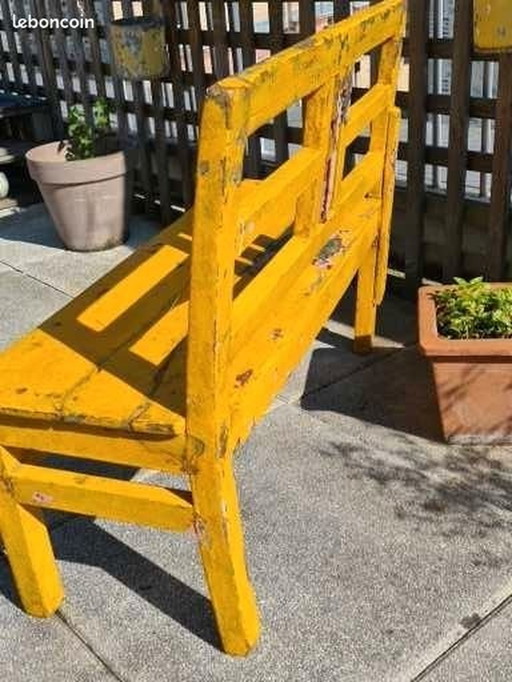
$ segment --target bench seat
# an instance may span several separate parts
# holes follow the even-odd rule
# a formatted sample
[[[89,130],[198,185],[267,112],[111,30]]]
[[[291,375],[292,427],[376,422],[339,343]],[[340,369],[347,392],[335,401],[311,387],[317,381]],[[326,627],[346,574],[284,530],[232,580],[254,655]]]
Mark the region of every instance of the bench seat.
[[[16,342],[0,355],[0,423],[3,417],[51,422],[52,428],[63,424],[169,438],[185,435],[186,397],[185,381],[192,215],[190,210],[33,331]],[[274,234],[259,235],[257,244],[250,245],[238,259],[236,265],[236,282],[239,289],[254,276],[255,267],[273,253]],[[259,181],[246,181],[241,196],[255,185]]]
[[[185,352],[188,305],[188,285],[191,215],[187,214],[137,251],[32,332],[20,339],[0,356],[0,416],[25,418],[142,433],[175,436],[185,433]]]

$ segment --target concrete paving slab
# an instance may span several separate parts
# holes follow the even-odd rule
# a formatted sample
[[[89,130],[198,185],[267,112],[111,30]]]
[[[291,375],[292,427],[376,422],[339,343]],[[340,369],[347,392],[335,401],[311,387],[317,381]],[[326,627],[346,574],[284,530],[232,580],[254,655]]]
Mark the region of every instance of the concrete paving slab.
[[[65,294],[41,283],[19,272],[10,269],[0,273],[0,300],[2,311],[0,317],[0,349],[6,347],[10,342],[26,333],[42,322],[56,310],[63,306],[70,299]]]
[[[156,234],[158,230],[156,222],[143,216],[134,216],[130,223],[130,236],[126,243],[118,247],[101,252],[89,253],[81,253],[69,251],[64,247],[57,236],[51,220],[44,206],[40,204],[23,211],[5,216],[0,220],[0,262],[8,264],[38,280],[70,295],[74,296],[131,254],[138,246]]]
[[[368,424],[379,424],[396,430],[439,441],[442,437],[433,381],[429,364],[421,355],[416,347],[410,347],[400,352],[384,357],[377,354],[374,362],[357,373],[316,392],[310,392],[301,399],[301,406],[332,426],[343,429],[347,426],[346,417],[361,419],[360,431]],[[317,360],[317,351],[313,351],[311,362],[312,373]]]
[[[48,620],[41,620],[29,617],[13,606],[10,574],[4,559],[0,557],[0,675],[4,682],[33,682],[39,680],[57,682],[106,682],[117,679],[57,616]]]
[[[479,610],[482,603],[509,578],[512,555],[511,515],[512,460],[510,451],[492,452],[449,448],[378,425],[358,425],[353,417],[335,429],[299,409],[285,405],[272,411],[254,432],[237,462],[250,565],[263,615],[264,631],[260,646],[247,660],[234,660],[220,654],[192,535],[179,536],[112,523],[77,520],[55,529],[54,537],[69,595],[62,612],[80,636],[126,680],[140,681],[161,679],[237,681],[306,681],[380,682],[385,679],[396,680],[399,671],[455,625]]]
[[[0,260],[20,269],[27,265],[53,256],[61,252],[64,248],[53,227],[48,214],[43,204],[36,204],[26,208],[0,217]]]
[[[512,678],[512,611],[509,604],[504,612],[493,619],[477,631],[447,657],[434,669],[422,678],[426,682],[509,682]]]
[[[423,680],[433,682],[457,682],[461,680],[473,682],[509,680],[512,675],[512,659],[510,655],[511,638],[509,634],[512,617],[512,577],[492,594],[491,598],[481,605],[480,610],[465,617],[431,646],[427,647],[418,658],[410,660],[402,672],[393,678],[392,682],[419,682]]]

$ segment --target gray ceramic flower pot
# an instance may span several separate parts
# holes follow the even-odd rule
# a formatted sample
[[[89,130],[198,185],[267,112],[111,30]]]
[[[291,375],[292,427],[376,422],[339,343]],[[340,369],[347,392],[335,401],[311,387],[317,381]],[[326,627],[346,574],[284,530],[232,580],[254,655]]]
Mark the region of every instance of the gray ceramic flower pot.
[[[32,148],[26,155],[30,175],[36,181],[60,237],[67,248],[77,251],[94,251],[107,249],[123,242],[127,235],[127,227],[132,194],[132,171],[135,159],[135,149],[129,149],[85,160],[68,161],[65,157],[65,145],[58,141]]]

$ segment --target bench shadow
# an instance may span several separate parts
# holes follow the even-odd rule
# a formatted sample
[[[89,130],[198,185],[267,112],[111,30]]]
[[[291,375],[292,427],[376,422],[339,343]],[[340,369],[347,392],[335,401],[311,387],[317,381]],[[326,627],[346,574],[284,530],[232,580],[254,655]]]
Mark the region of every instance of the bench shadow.
[[[210,602],[207,598],[142,555],[97,525],[90,519],[85,519],[76,524],[73,533],[55,534],[54,547],[57,559],[102,569],[149,604],[210,645],[220,649],[219,641]]]
[[[100,568],[143,599],[149,604],[205,642],[220,650],[221,645],[209,599],[166,571],[113,535],[96,524],[94,518],[73,514],[45,510],[44,512],[52,537],[53,548],[57,559],[96,568]],[[118,480],[131,480],[137,469],[82,460],[74,459],[72,469],[78,473],[114,478]],[[0,550],[0,593],[21,610],[17,594],[14,589],[7,561],[2,561],[2,555]],[[44,464],[56,468],[71,469],[69,458],[52,456],[44,460]]]
[[[53,530],[53,546],[57,559],[96,568],[100,568],[165,615],[211,646],[221,649],[210,601],[204,596],[180,580],[171,575],[154,563],[94,523],[92,519],[80,518]],[[0,559],[0,593],[21,610],[17,595],[13,587],[8,564]]]
[[[417,349],[413,348],[392,352],[377,348],[369,359],[369,364],[352,375],[319,391],[314,389],[313,379],[310,387],[307,379],[304,395],[301,400],[301,406],[308,411],[334,412],[411,435],[437,442],[443,442],[441,422],[436,400],[433,376],[428,362],[422,357]],[[336,351],[322,348],[314,351],[311,359],[309,375],[315,377],[315,363],[326,365],[326,356]]]

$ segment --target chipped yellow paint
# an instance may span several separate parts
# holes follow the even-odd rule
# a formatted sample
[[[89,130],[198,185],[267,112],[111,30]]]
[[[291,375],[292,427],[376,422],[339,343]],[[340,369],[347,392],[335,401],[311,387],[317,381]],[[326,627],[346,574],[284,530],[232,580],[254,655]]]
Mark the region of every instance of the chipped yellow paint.
[[[0,530],[25,609],[37,615],[47,615],[57,608],[63,595],[49,540],[37,507],[58,509],[182,531],[194,526],[223,648],[233,655],[245,655],[257,641],[260,625],[256,600],[245,562],[242,526],[232,462],[233,452],[268,406],[353,279],[357,276],[356,349],[369,350],[374,330],[377,303],[381,300],[385,285],[399,117],[394,101],[404,15],[404,0],[385,0],[209,90],[203,109],[198,157],[197,190],[194,208],[0,357]],[[243,161],[248,135],[304,97],[304,137],[302,149],[263,181],[243,180]],[[190,493],[40,467],[38,459],[48,452],[181,474],[189,477]],[[356,104],[350,105],[351,75],[355,60],[376,46],[382,46],[378,83]],[[345,173],[346,147],[369,125],[371,133],[370,150],[352,171]]]
[[[397,157],[401,119],[401,111],[395,107],[389,111],[387,134],[382,191],[381,225],[379,235],[379,244],[378,248],[375,299],[377,305],[381,304],[385,293],[390,240],[390,235],[395,184],[395,165]]]
[[[512,17],[510,0],[474,0],[474,45],[476,50],[485,52],[508,51],[512,50]]]
[[[23,607],[30,614],[37,617],[45,617],[51,615],[58,608],[64,597],[64,592],[45,522],[39,510],[29,506],[24,506],[15,501],[10,483],[10,477],[20,465],[18,461],[4,448],[0,447],[0,533]]]
[[[193,510],[190,493],[172,490],[155,486],[114,480],[88,475],[23,464],[15,469],[7,478],[10,492],[17,503],[35,507],[41,507],[86,515],[107,517],[115,521],[137,523],[165,530],[184,531],[192,527],[193,519]]]

